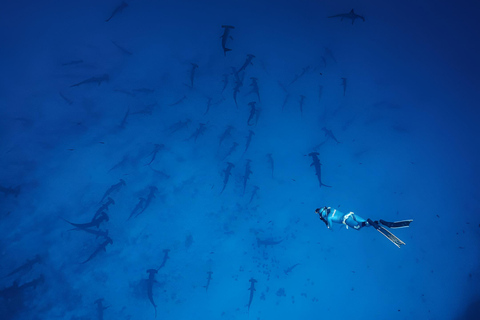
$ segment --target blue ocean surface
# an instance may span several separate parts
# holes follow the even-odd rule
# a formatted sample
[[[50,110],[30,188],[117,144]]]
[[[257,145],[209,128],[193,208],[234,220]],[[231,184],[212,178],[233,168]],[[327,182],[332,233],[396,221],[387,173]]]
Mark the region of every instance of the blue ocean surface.
[[[480,319],[480,158],[479,1],[426,1],[208,0],[17,1],[2,1],[0,17],[0,320],[173,319]],[[328,228],[314,210],[329,206],[331,214],[355,213]],[[372,219],[357,230],[342,223],[354,218]],[[411,219],[410,227],[394,228],[387,223]]]

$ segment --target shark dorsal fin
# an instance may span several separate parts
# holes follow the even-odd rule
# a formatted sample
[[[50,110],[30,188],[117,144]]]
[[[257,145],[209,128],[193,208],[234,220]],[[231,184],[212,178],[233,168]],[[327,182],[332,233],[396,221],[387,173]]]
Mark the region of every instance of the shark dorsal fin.
[[[350,12],[350,13],[354,13],[354,9],[353,8]]]

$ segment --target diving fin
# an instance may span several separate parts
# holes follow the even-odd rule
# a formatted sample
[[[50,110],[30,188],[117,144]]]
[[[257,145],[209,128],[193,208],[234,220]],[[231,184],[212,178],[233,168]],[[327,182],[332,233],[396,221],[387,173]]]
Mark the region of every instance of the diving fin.
[[[370,219],[367,220],[370,225],[371,225],[379,232],[383,235],[393,243],[394,243],[399,249],[401,245],[405,245],[405,243],[389,231],[381,226],[376,222],[375,222]]]
[[[410,223],[414,220],[410,219],[409,220],[405,220],[393,222],[383,221],[385,220],[379,220],[380,223],[388,227],[389,228],[395,229],[396,228],[402,228],[409,227]]]

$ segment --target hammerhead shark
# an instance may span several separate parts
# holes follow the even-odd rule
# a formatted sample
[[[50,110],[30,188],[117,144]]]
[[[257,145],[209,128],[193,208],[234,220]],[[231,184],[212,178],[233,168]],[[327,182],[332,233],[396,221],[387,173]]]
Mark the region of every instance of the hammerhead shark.
[[[170,250],[169,249],[165,249],[163,251],[164,253],[164,257],[162,263],[159,267],[159,268],[156,269],[157,271],[164,267],[166,263],[169,258],[169,255],[168,254]]]
[[[66,97],[63,93],[59,92],[59,94],[64,101],[69,105],[72,105],[74,102],[70,99]]]
[[[145,207],[146,201],[146,199],[140,196],[139,201],[135,207],[132,211],[128,219],[126,220],[132,219],[130,218],[134,217],[138,216]]]
[[[237,94],[240,92],[240,88],[243,86],[243,82],[245,74],[246,73],[242,73],[241,78],[240,75],[235,70],[233,67],[235,78],[235,84],[233,94],[234,101],[237,108],[238,108],[237,98]]]
[[[116,7],[112,13],[109,18],[106,19],[105,22],[109,22],[115,15],[122,12],[128,5],[126,2],[122,2],[119,6]]]
[[[244,151],[244,155],[245,154],[249,147],[251,143],[251,141],[253,137],[254,134],[255,136],[255,133],[251,130],[249,130],[249,135],[247,137],[246,146]]]
[[[315,152],[312,152],[307,155],[311,157],[312,157],[312,164],[309,166],[314,166],[316,173],[320,186],[330,187],[332,187],[324,184],[321,179],[321,165],[320,161],[318,157],[319,153]]]
[[[187,96],[185,94],[184,96],[175,102],[174,102],[170,104],[167,105],[169,106],[175,106],[181,104],[186,98],[187,100]]]
[[[332,50],[327,47],[325,47],[325,55],[335,62],[336,64],[337,62],[337,60],[336,60],[334,55],[333,54]]]
[[[127,55],[133,55],[133,53],[121,46],[114,41],[111,41],[112,43],[113,44],[123,53]]]
[[[227,138],[231,136],[231,132],[234,128],[233,126],[229,125],[225,130],[220,137],[219,142],[219,146],[221,146],[222,142]]]
[[[246,186],[250,176],[253,172],[252,173],[250,164],[252,160],[248,159],[246,161],[245,173],[243,181],[243,194],[245,194]]]
[[[301,73],[300,74],[296,74],[295,77],[288,85],[292,85],[294,83],[299,79],[305,75],[308,70],[309,72],[310,67],[308,66],[303,68]]]
[[[205,124],[203,123],[199,123],[199,127],[195,130],[187,140],[194,139],[194,142],[196,142],[198,137],[204,134],[207,128]]]
[[[212,102],[213,98],[209,97],[207,99],[207,106],[206,110],[203,115],[206,115],[209,111],[210,107],[212,106]]]
[[[208,274],[207,278],[207,282],[206,286],[203,287],[207,290],[205,291],[208,291],[209,285],[212,279],[212,275],[213,273],[212,271],[208,271],[207,274]]]
[[[64,63],[62,63],[62,66],[67,66],[76,65],[80,64],[84,62],[83,60],[74,60]]]
[[[257,83],[258,78],[254,77],[252,77],[250,78],[252,82],[251,83],[249,86],[253,87],[252,88],[250,92],[247,94],[249,94],[253,93],[257,95],[259,103],[260,102],[261,102],[259,91],[258,82]]]
[[[322,129],[321,130],[325,132],[325,137],[327,137],[327,139],[333,139],[335,142],[340,143],[334,135],[332,130],[327,129],[326,127],[322,127]]]
[[[274,161],[273,157],[271,153],[269,153],[265,156],[267,156],[267,161],[270,166],[271,170],[271,175],[273,179],[274,176]]]
[[[352,24],[354,24],[355,19],[359,18],[365,22],[365,18],[362,16],[355,14],[354,9],[353,9],[348,13],[339,14],[331,16],[327,17],[329,18],[341,18],[341,20],[342,22],[344,18],[353,20],[352,21]]]
[[[16,197],[20,194],[20,186],[18,186],[14,188],[10,187],[6,187],[0,186],[0,192],[3,192],[5,196],[11,195],[15,195],[13,196]]]
[[[304,101],[306,97],[304,95],[300,95],[300,111],[302,116],[303,114],[303,109]]]
[[[256,106],[255,108],[256,102],[254,101],[251,102],[247,104],[250,106],[250,112],[249,117],[247,121],[247,125],[250,126],[254,125],[257,123],[253,120],[255,120],[256,110]]]
[[[224,56],[226,56],[226,52],[231,51],[232,51],[232,49],[226,48],[226,43],[228,39],[234,40],[233,39],[230,35],[230,30],[236,28],[233,26],[227,25],[223,25],[220,27],[224,28],[224,32],[221,37],[222,41],[222,47],[224,52]]]
[[[213,98],[209,97],[208,99],[207,97],[207,106],[206,110],[203,115],[206,115],[209,111],[211,106],[219,105],[221,103],[226,99],[223,97],[217,101],[213,102]]]
[[[229,81],[229,74],[225,74],[224,73],[223,78],[222,82],[224,83],[222,90],[222,94],[228,85]]]
[[[158,152],[162,150],[164,147],[164,145],[162,144],[155,144],[154,147],[154,149],[150,154],[152,157],[150,161],[145,165],[150,165],[155,159]]]
[[[229,180],[230,174],[231,176],[231,170],[236,166],[232,163],[228,162],[227,165],[227,167],[224,171],[223,169],[224,175],[224,184],[221,193],[224,191]]]
[[[108,82],[109,80],[109,76],[108,74],[104,74],[104,75],[97,77],[92,77],[75,84],[74,84],[69,87],[76,87],[85,84],[96,83],[99,85],[103,82]]]
[[[289,100],[290,96],[290,95],[288,92],[285,96],[284,100],[282,104],[282,111],[283,111]]]
[[[232,145],[228,151],[222,159],[222,161],[229,157],[237,148],[238,147],[238,143],[234,141],[232,144]]]
[[[148,279],[147,280],[147,290],[148,298],[153,306],[155,311],[155,319],[157,316],[157,307],[153,299],[153,286],[156,281],[155,278],[155,274],[159,273],[158,272],[157,269],[148,269],[147,272],[149,275]]]
[[[106,251],[106,246],[109,244],[113,244],[113,240],[109,237],[107,236],[105,241],[99,245],[99,247],[90,255],[88,259],[82,262],[81,264],[84,264],[88,262],[92,259],[102,251]]]
[[[113,204],[114,206],[115,202],[111,197],[108,197],[106,202],[101,205],[99,209],[98,208],[95,214],[94,217],[95,218],[102,214],[101,213],[109,210],[109,206]]]
[[[41,256],[37,254],[34,258],[35,259],[29,259],[22,265],[18,267],[5,276],[3,277],[5,278],[11,276],[20,272],[25,273],[31,270],[36,263],[40,263],[43,261],[42,260]]]
[[[256,196],[259,189],[259,187],[257,186],[253,186],[253,190],[248,204],[250,204],[253,200],[255,196]]]
[[[244,63],[236,73],[240,73],[240,72],[245,70],[247,66],[252,65],[253,65],[252,60],[256,57],[252,54],[247,54],[247,57]]]
[[[194,83],[195,72],[198,67],[198,65],[194,63],[191,63],[192,67],[191,71],[190,72],[190,85],[186,85],[188,86],[192,89],[193,89]]]
[[[39,284],[43,284],[45,281],[44,275],[42,273],[39,277],[29,282],[25,283],[18,288],[21,290],[23,290],[29,287],[33,287],[35,289]]]
[[[103,313],[108,307],[103,306],[103,303],[104,299],[102,298],[98,299],[93,303],[97,304],[98,319],[101,320],[103,320]]]
[[[127,124],[127,120],[130,114],[130,108],[127,108],[127,110],[119,126],[120,129],[125,129],[125,128]]]
[[[152,115],[154,108],[157,104],[158,103],[152,103],[154,104],[145,105],[144,108],[141,109],[134,112],[130,112],[129,116],[130,115]]]
[[[343,93],[344,97],[346,94],[347,80],[348,79],[343,77],[341,78],[342,82],[343,89]]]
[[[145,88],[140,88],[136,89],[133,89],[133,91],[139,93],[144,94],[146,95],[151,94],[155,92],[155,89]]]
[[[158,188],[154,186],[151,186],[149,187],[150,191],[141,210],[137,213],[135,217],[136,217],[142,213],[147,209],[154,198],[156,198],[155,195],[155,194],[158,190]]]
[[[281,243],[282,241],[283,243],[283,239],[279,240],[274,240],[273,238],[261,239],[257,238],[257,244],[258,246],[262,246],[262,245],[266,247],[269,246],[273,246]]]
[[[108,188],[106,192],[104,194],[100,202],[100,203],[104,201],[111,193],[119,191],[122,187],[126,185],[125,181],[122,179],[120,179],[120,180],[118,183],[114,184]]]
[[[70,230],[72,230],[83,231],[92,234],[96,236],[96,238],[101,237],[105,238],[105,240],[108,236],[109,232],[108,230],[102,231],[104,230],[94,230],[86,228],[81,229],[79,228],[74,228]]]
[[[188,127],[188,124],[192,121],[189,119],[184,120],[186,121],[179,121],[175,123],[168,128],[170,134],[172,134],[186,127]]]
[[[114,89],[114,92],[116,92],[124,94],[129,96],[133,97],[137,96],[135,94],[127,90],[123,89]]]
[[[251,305],[253,298],[254,292],[256,291],[255,287],[255,283],[258,281],[253,278],[252,277],[249,281],[251,284],[249,289],[248,290],[250,291],[250,295],[248,305],[248,312]]]
[[[101,212],[98,216],[99,217],[94,217],[91,221],[87,223],[83,223],[79,224],[77,223],[73,223],[69,221],[64,219],[66,222],[72,225],[77,228],[82,229],[94,227],[99,228],[100,224],[104,221],[109,221],[109,217],[108,216],[105,212]]]
[[[18,281],[14,281],[14,283],[9,287],[0,290],[0,297],[4,299],[7,303],[11,304],[21,303],[23,300],[24,290],[30,287],[36,288],[39,284],[43,284],[45,280],[43,274],[38,277],[38,278],[31,281],[23,284],[19,286]],[[9,307],[18,307],[13,305],[12,305]],[[7,308],[7,318],[9,313]]]
[[[293,269],[299,265],[301,264],[299,263],[297,263],[284,270],[285,275],[288,275]]]

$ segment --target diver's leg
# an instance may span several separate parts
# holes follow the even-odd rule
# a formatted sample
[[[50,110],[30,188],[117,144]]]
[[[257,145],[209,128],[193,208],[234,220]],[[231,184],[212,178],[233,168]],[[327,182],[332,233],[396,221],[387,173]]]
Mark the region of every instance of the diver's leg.
[[[364,222],[368,221],[367,220],[355,214],[354,213],[353,217],[355,220],[356,221],[360,223]]]
[[[360,229],[362,227],[369,226],[370,226],[370,225],[367,220],[355,214],[352,215],[352,216],[355,221],[360,225]]]
[[[345,220],[345,224],[349,227],[353,228],[353,229],[357,230],[361,229],[365,225],[362,223],[357,222],[352,215]]]

